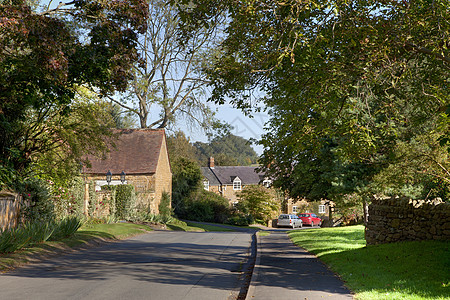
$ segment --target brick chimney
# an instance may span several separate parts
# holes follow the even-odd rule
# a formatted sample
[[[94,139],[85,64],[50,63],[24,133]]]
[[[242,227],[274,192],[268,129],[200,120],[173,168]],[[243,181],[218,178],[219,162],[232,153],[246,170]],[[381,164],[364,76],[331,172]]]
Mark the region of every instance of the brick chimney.
[[[214,157],[210,157],[209,160],[209,168],[214,168]]]

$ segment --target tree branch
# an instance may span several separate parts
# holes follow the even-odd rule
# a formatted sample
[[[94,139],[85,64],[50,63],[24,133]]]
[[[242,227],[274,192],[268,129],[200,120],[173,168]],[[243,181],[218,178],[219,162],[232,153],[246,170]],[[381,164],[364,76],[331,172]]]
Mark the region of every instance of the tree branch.
[[[424,47],[422,47],[410,42],[406,42],[405,45],[412,48],[413,49],[417,52],[429,55],[431,55],[449,64],[450,64],[450,57],[444,56],[438,53],[433,52],[432,50]]]

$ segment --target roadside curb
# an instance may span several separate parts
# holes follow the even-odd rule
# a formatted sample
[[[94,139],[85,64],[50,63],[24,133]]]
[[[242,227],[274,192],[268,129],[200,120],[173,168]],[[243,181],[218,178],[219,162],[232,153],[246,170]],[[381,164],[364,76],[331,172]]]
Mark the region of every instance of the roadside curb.
[[[254,297],[255,285],[259,275],[260,265],[260,258],[261,240],[259,236],[259,231],[255,233],[256,245],[256,257],[254,266],[251,279],[245,300],[248,300]]]

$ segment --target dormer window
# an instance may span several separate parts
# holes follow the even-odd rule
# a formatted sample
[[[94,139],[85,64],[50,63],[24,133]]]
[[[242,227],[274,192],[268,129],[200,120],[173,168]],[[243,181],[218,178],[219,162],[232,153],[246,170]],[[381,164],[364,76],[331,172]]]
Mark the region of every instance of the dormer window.
[[[264,187],[269,188],[271,186],[272,182],[270,179],[265,179],[262,184],[263,184]]]
[[[239,177],[236,177],[233,181],[233,190],[241,190],[242,188],[242,183]]]

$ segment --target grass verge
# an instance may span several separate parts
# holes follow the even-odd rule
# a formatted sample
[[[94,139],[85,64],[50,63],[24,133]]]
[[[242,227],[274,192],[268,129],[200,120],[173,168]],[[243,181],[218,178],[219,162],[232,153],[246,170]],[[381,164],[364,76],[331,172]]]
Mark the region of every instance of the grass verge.
[[[180,223],[172,224],[167,224],[167,227],[172,230],[187,231],[207,232],[220,231],[234,231],[231,229],[207,224],[203,224],[194,222],[178,222]]]
[[[8,254],[0,254],[0,274],[25,264],[37,261],[41,259],[57,253],[62,253],[78,247],[96,245],[105,240],[117,240],[127,238],[151,230],[149,226],[127,223],[119,223],[115,224],[86,224],[79,229],[73,236],[59,241],[49,241]]]
[[[268,231],[264,231],[262,230],[258,232],[258,235],[261,236],[269,236],[271,233]]]
[[[450,257],[449,253],[450,241],[435,241],[403,242],[383,245],[365,246],[364,226],[350,226],[346,227],[291,231],[289,235],[293,242],[314,254],[325,263],[345,281],[347,285],[355,294],[356,299],[400,299],[404,300],[443,299],[450,299]]]

